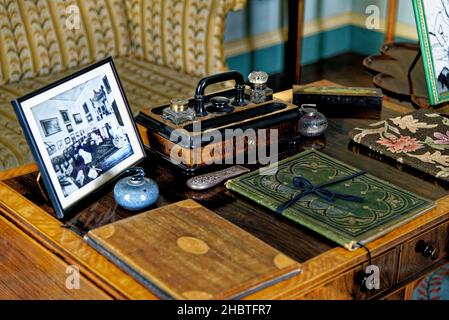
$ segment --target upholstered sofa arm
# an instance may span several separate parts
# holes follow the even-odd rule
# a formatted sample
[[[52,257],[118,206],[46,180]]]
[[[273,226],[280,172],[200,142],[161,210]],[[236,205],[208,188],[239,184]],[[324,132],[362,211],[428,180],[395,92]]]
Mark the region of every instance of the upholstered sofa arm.
[[[244,7],[246,0],[180,0],[164,1],[142,0],[126,1],[132,35],[134,52],[137,58],[146,60],[188,74],[196,76],[202,76],[226,70],[226,66],[223,47],[224,31],[226,16],[230,10],[238,10]]]

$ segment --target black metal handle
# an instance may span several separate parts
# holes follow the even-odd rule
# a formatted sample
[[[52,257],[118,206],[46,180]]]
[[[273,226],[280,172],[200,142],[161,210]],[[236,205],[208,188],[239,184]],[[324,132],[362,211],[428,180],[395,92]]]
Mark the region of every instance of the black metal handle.
[[[207,115],[207,112],[205,108],[205,90],[207,86],[217,83],[231,80],[235,80],[236,83],[235,88],[235,98],[233,104],[239,106],[243,106],[247,104],[244,98],[244,93],[245,83],[242,74],[236,71],[229,71],[227,72],[221,73],[209,76],[204,78],[200,80],[196,88],[195,93],[195,110],[196,116],[200,116],[199,117]]]
[[[416,252],[421,253],[425,258],[430,257],[432,261],[433,260],[437,260],[440,254],[440,251],[438,247],[434,247],[430,242],[427,242],[423,240],[419,240],[415,248]]]

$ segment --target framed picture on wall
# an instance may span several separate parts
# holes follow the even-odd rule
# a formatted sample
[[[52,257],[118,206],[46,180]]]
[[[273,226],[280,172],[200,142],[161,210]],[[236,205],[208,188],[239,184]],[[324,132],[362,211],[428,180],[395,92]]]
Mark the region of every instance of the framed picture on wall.
[[[40,124],[45,137],[48,137],[62,131],[59,125],[59,122],[57,117],[53,117],[55,118],[44,119],[40,120]]]
[[[65,123],[70,123],[70,120],[69,115],[67,110],[60,110],[61,115],[64,122]]]
[[[73,114],[73,118],[74,118],[76,124],[81,124],[83,122],[82,119],[81,114],[79,113],[75,113],[77,114]]]
[[[107,58],[68,77],[18,99],[12,102],[34,157],[38,165],[43,181],[56,214],[60,218],[87,205],[99,191],[116,179],[127,169],[144,159],[145,153],[139,136],[125,95],[112,59]],[[100,122],[93,121],[82,121],[81,114],[85,113],[85,105],[95,99],[97,108],[105,111]],[[66,125],[58,124],[67,122],[67,114],[73,115],[77,130],[75,134],[71,123]],[[110,87],[110,92],[104,89],[105,78]],[[106,125],[108,130],[99,130]],[[62,149],[62,140],[66,145]],[[81,131],[85,137],[81,139]]]
[[[440,104],[449,100],[449,1],[445,0],[413,0],[415,16],[425,72],[430,104],[435,105]]]

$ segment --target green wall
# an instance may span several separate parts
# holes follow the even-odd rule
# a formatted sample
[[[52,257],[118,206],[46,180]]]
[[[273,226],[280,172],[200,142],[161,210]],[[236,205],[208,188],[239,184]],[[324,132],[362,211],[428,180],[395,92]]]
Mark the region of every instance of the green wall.
[[[318,26],[319,30],[314,30],[305,36],[303,41],[302,64],[309,64],[319,60],[350,51],[365,55],[369,55],[378,52],[384,37],[382,30],[369,30],[364,25],[364,17],[369,17],[365,12],[368,5],[376,5],[380,8],[381,19],[385,19],[387,4],[387,0],[305,0],[305,25]],[[287,27],[287,0],[249,0],[245,10],[230,13],[227,20],[225,36],[225,46],[239,40],[254,41],[254,36],[258,36]],[[284,68],[284,42],[280,40],[272,46],[260,48],[228,57],[227,61],[230,68],[239,70],[244,74],[256,69],[264,70],[270,73],[281,72]],[[412,5],[410,0],[399,0],[398,19],[400,30],[405,29],[409,31],[414,29],[414,17]],[[347,24],[341,25],[341,21],[351,14],[356,16],[360,21],[352,24],[353,16]],[[402,41],[416,41],[415,36],[411,38],[397,37]],[[338,22],[336,26],[325,24],[331,20]]]

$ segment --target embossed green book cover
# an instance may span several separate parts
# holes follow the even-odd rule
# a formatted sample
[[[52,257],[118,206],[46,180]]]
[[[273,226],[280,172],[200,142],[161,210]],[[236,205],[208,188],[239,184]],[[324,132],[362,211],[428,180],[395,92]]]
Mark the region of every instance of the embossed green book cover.
[[[309,150],[279,162],[277,168],[269,169],[262,174],[257,170],[234,179],[228,180],[226,187],[286,217],[300,224],[317,232],[350,250],[354,250],[383,235],[402,224],[429,210],[435,206],[434,202],[341,162],[318,151]]]

